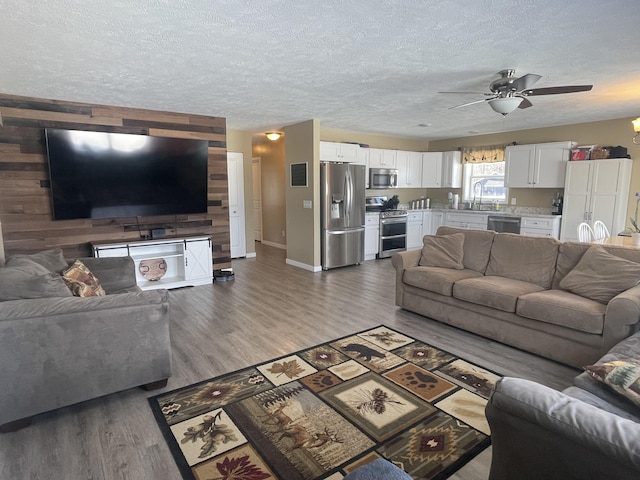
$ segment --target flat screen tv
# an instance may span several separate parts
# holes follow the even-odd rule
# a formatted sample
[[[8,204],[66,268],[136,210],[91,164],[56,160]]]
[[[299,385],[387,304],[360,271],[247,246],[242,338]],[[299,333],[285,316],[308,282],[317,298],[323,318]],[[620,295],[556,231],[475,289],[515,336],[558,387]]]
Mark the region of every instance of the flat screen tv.
[[[103,132],[56,129],[45,129],[51,187],[54,220],[89,218],[108,218],[205,213],[207,209],[207,189],[208,141]]]

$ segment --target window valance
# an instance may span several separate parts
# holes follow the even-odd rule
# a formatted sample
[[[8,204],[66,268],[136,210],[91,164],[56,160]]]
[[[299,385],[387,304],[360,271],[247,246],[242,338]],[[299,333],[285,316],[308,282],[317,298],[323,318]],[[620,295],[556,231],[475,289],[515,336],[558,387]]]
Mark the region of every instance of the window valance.
[[[487,145],[489,146],[466,147],[462,147],[462,153],[463,163],[486,163],[503,162],[505,158],[504,154],[506,145]]]

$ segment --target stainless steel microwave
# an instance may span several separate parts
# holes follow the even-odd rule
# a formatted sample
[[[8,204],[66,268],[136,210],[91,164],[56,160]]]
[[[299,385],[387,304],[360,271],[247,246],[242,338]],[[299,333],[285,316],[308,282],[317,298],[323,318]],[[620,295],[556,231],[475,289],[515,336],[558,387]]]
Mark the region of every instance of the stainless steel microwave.
[[[398,169],[371,168],[369,171],[369,188],[376,189],[398,188]]]

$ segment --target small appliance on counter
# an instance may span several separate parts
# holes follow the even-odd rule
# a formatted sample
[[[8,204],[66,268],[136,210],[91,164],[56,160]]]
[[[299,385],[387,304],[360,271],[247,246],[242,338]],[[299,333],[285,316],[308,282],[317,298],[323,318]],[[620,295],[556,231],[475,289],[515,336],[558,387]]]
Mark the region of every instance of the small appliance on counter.
[[[551,213],[554,215],[560,215],[562,214],[563,206],[563,198],[560,194],[559,191],[554,198],[552,204],[552,208]]]

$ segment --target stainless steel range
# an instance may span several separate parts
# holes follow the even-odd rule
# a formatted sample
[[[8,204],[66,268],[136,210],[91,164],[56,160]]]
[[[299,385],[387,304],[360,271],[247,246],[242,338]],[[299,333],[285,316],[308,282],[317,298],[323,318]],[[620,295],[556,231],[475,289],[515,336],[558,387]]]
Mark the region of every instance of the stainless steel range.
[[[380,211],[379,230],[379,249],[378,258],[386,258],[391,256],[397,252],[405,251],[407,246],[406,240],[408,212],[403,209],[397,209],[393,210]]]

